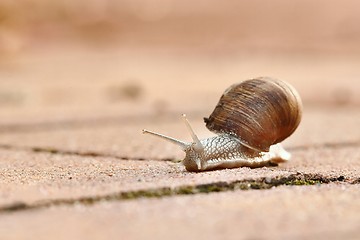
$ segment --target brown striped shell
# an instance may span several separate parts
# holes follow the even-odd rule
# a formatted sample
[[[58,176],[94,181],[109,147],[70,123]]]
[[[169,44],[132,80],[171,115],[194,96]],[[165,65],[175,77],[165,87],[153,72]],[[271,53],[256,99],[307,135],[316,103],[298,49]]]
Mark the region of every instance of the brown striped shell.
[[[206,126],[209,130],[219,134],[224,133],[235,135],[245,146],[262,151],[268,151],[271,145],[281,142],[292,134],[298,126],[300,122],[302,114],[302,105],[300,97],[296,90],[288,83],[278,80],[263,77],[245,81],[231,86],[225,91],[209,118],[204,118]]]

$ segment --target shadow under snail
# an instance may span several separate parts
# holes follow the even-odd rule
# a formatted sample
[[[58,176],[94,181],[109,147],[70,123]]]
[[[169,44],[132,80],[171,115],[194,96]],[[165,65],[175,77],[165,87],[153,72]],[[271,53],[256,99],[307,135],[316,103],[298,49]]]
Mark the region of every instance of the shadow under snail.
[[[275,165],[290,160],[291,154],[283,149],[279,143],[291,135],[299,125],[302,114],[302,105],[300,97],[297,91],[289,84],[283,81],[273,79],[266,77],[262,77],[241,82],[233,85],[225,90],[213,112],[208,118],[204,118],[207,128],[218,135],[200,140],[194,132],[184,113],[183,118],[194,142],[188,143],[180,140],[147,130],[143,130],[143,133],[147,133],[169,141],[179,146],[185,151],[186,155],[182,161],[187,171],[203,171],[228,168],[245,167],[259,167]]]

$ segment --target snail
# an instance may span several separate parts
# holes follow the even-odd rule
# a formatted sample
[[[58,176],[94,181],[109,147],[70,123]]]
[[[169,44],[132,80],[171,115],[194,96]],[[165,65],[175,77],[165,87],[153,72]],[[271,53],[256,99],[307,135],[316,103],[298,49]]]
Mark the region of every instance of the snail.
[[[302,105],[300,97],[297,91],[289,84],[285,82],[266,77],[262,77],[244,81],[231,86],[224,92],[214,110],[209,117],[204,119],[207,128],[218,135],[200,140],[194,132],[185,114],[183,114],[183,118],[192,138],[193,142],[187,143],[168,136],[143,129],[143,133],[145,133],[153,135],[169,141],[179,146],[185,151],[186,155],[182,162],[187,170],[195,172],[227,168],[246,167],[251,167],[251,168],[277,165],[282,162],[290,160],[291,154],[282,147],[280,142],[290,136],[296,129],[300,122],[302,114]]]

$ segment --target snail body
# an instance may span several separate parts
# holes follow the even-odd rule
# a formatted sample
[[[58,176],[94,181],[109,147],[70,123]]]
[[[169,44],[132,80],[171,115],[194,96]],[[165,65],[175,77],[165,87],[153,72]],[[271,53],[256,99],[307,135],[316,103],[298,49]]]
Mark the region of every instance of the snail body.
[[[301,119],[302,109],[301,99],[296,91],[292,86],[285,82],[268,78],[257,78],[235,84],[229,87],[223,94],[213,112],[208,118],[204,118],[207,128],[219,135],[201,140],[198,139],[185,115],[182,116],[194,142],[188,143],[157,133],[146,130],[142,133],[148,133],[163,138],[180,146],[185,151],[186,155],[182,162],[188,171],[204,171],[217,169],[241,167],[260,167],[273,165],[290,160],[291,154],[284,150],[279,143],[285,139],[293,133],[299,124]]]

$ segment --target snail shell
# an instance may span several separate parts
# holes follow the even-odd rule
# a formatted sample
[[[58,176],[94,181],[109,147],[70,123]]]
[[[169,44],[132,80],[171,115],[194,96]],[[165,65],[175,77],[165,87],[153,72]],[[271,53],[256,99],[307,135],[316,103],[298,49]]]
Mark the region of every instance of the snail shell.
[[[262,77],[245,81],[231,86],[225,91],[209,118],[204,118],[207,128],[211,131],[219,134],[224,133],[230,134],[236,136],[244,146],[261,151],[268,151],[270,146],[282,141],[291,135],[296,129],[300,122],[302,114],[302,105],[300,97],[296,90],[292,86],[285,82],[269,78]]]

